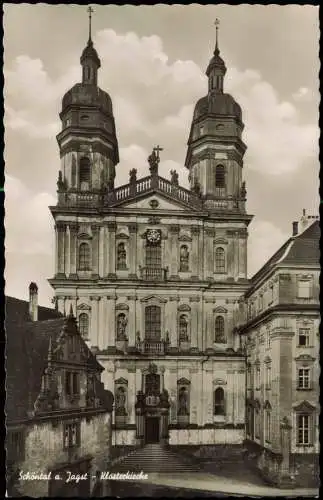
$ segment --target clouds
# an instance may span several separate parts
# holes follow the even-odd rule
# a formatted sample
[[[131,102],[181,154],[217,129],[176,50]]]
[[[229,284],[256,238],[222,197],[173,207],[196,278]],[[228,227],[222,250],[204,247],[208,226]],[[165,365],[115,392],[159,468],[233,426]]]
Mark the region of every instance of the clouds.
[[[184,22],[178,22],[178,33],[161,36],[154,34],[143,10],[131,31],[120,24],[109,22],[113,29],[101,29],[95,34],[94,41],[101,60],[98,84],[112,96],[120,153],[120,162],[117,166],[117,185],[128,182],[129,170],[136,167],[139,177],[149,174],[147,158],[153,146],[160,144],[164,149],[161,155],[160,174],[168,179],[170,170],[178,170],[180,185],[188,186],[188,173],[184,166],[187,140],[196,101],[207,93],[206,64],[212,54],[208,40],[200,48],[195,37],[185,38]],[[56,181],[60,163],[55,137],[60,128],[59,113],[63,94],[81,78],[80,57],[83,47],[73,48],[73,42],[60,44],[58,39],[47,49],[29,50],[28,44],[22,46],[13,59],[5,61],[5,109],[6,144],[7,194],[6,206],[7,248],[10,281],[19,284],[14,275],[19,272],[24,277],[27,260],[38,277],[37,265],[34,256],[38,256],[41,269],[47,263],[46,274],[50,276],[53,254],[51,219],[47,206],[55,202]],[[247,177],[248,200],[254,199],[252,209],[256,216],[250,227],[249,254],[249,270],[252,275],[279,246],[287,235],[281,228],[290,214],[281,216],[287,198],[292,198],[304,206],[311,197],[312,184],[307,179],[314,176],[318,153],[318,135],[317,116],[308,111],[316,75],[314,68],[312,83],[307,70],[307,80],[291,78],[286,84],[287,92],[275,87],[282,77],[275,79],[274,70],[261,71],[256,63],[253,69],[247,66],[246,60],[251,60],[249,54],[241,59],[242,69],[229,64],[224,87],[241,104],[245,126],[243,138],[248,147],[245,159],[244,177]],[[198,17],[194,15],[194,34],[204,30],[201,17],[201,26],[196,25]],[[305,64],[297,51],[297,72]],[[149,15],[155,19],[153,26],[157,26],[158,10],[154,9]],[[195,6],[181,9],[181,20]],[[222,57],[226,60],[227,47],[221,45]],[[71,21],[71,40],[77,30]],[[51,26],[45,22],[39,22],[43,30]],[[244,43],[253,44],[255,39],[251,36]],[[237,46],[237,62],[242,50]],[[164,25],[158,33],[167,33]],[[307,178],[303,182],[305,165]],[[264,70],[266,57],[261,62]],[[39,53],[45,54],[41,60]]]
[[[256,219],[253,221],[249,232],[250,234],[248,241],[248,277],[252,277],[267,261],[291,235],[283,231],[272,223],[269,221]]]

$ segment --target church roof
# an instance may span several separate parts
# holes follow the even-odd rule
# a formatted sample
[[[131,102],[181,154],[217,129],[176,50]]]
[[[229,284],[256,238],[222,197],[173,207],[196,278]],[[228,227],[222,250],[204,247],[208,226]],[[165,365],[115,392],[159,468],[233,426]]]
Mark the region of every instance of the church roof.
[[[201,117],[207,115],[236,116],[242,122],[242,111],[240,106],[234,99],[230,94],[221,93],[207,95],[201,98],[197,102],[194,110],[193,121],[197,120]]]
[[[65,110],[68,106],[72,105],[83,106],[88,106],[97,108],[102,110],[111,115],[113,114],[112,106],[112,102],[111,98],[108,93],[99,88],[98,86],[89,84],[77,83],[71,89],[67,91],[62,100],[62,110]]]
[[[6,402],[5,409],[8,421],[20,421],[28,418],[28,412],[33,409],[33,405],[40,391],[43,373],[48,364],[48,355],[51,348],[55,346],[63,329],[68,328],[66,324],[69,320],[50,308],[39,308],[40,321],[29,321],[27,302],[9,297],[6,301],[6,318],[5,322],[6,334]],[[82,338],[84,349],[88,351],[88,363],[98,371],[104,371]]]
[[[320,225],[318,220],[316,220],[302,232],[296,236],[289,238],[269,260],[265,264],[251,279],[251,282],[255,281],[266,273],[270,269],[277,264],[280,264],[294,266],[305,266],[320,265],[320,250],[319,246],[320,234]]]

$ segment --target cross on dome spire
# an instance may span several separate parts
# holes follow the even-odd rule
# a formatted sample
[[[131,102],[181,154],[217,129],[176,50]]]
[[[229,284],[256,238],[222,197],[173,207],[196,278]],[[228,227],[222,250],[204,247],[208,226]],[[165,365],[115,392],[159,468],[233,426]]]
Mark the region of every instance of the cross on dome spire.
[[[92,41],[91,36],[92,20],[92,13],[94,13],[94,11],[90,5],[87,10],[87,11],[89,14],[89,44]]]
[[[214,24],[216,27],[216,40],[215,51],[216,51],[220,50],[218,48],[218,33],[219,29],[220,21],[217,17],[214,22]]]

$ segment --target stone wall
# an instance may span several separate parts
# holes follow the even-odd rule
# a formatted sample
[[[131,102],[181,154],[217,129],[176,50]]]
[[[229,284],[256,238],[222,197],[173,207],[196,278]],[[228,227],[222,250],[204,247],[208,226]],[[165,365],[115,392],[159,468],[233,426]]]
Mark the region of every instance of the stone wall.
[[[24,472],[48,474],[48,472],[65,465],[67,466],[71,461],[68,451],[63,449],[63,432],[64,420],[54,424],[47,422],[32,425],[26,432],[25,451],[24,461],[18,465],[20,470]],[[93,457],[89,474],[91,476],[98,470],[106,470],[110,458],[111,442],[111,414],[107,413],[101,413],[87,420],[84,417],[81,422],[81,445],[75,452],[74,461],[80,460],[82,457],[86,458]],[[48,496],[48,482],[45,480],[26,481],[19,482],[17,487],[18,491],[25,496],[38,497],[44,497]],[[95,483],[91,484],[91,489]]]

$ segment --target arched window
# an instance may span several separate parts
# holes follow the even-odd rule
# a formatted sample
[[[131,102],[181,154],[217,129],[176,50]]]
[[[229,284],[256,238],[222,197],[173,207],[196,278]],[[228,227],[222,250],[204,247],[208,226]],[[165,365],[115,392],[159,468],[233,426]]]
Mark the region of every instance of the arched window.
[[[223,273],[225,272],[225,250],[221,247],[217,247],[215,253],[215,268],[216,272]]]
[[[225,188],[225,167],[222,165],[218,165],[216,166],[215,175],[215,187],[218,188]]]
[[[181,272],[185,272],[189,271],[189,253],[187,245],[182,245],[180,249],[180,270]]]
[[[214,338],[214,342],[217,343],[225,343],[224,321],[224,318],[221,316],[217,316],[215,319]]]
[[[79,260],[78,262],[79,266],[79,270],[83,271],[87,271],[91,269],[90,262],[90,248],[88,244],[86,243],[81,243],[79,247]]]
[[[187,386],[183,386],[179,388],[178,393],[178,415],[185,416],[189,415],[189,394]]]
[[[87,314],[86,313],[82,313],[79,317],[79,331],[82,337],[86,339],[87,337],[88,339],[89,329],[89,318]]]
[[[80,160],[79,169],[79,173],[80,183],[85,182],[90,182],[90,172],[91,174],[90,165],[90,159],[87,157],[82,157]]]
[[[126,253],[125,244],[123,243],[119,243],[117,249],[117,269],[126,269],[127,265],[126,264]]]
[[[160,340],[161,334],[161,311],[160,307],[156,306],[149,306],[145,308],[145,338],[152,340]]]
[[[219,387],[214,392],[214,415],[225,415],[225,405],[224,392],[223,388]]]
[[[124,313],[120,313],[117,317],[117,340],[124,340],[126,339],[126,335],[127,319],[125,314]]]
[[[186,315],[181,315],[179,319],[179,341],[182,342],[187,342],[188,340],[188,320]]]

